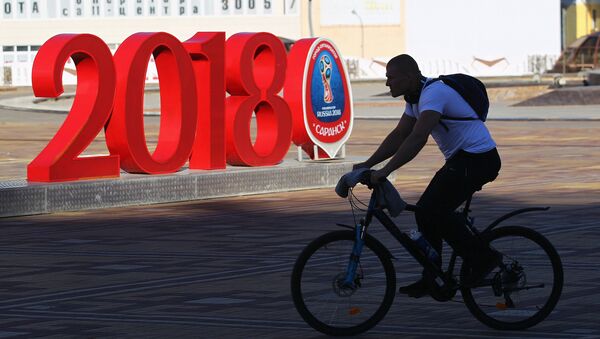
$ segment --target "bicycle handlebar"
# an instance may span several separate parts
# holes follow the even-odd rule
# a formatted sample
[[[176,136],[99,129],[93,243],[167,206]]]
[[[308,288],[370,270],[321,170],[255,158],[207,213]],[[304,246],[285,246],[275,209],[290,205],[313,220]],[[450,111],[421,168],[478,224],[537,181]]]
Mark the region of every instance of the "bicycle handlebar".
[[[369,189],[373,189],[370,178],[371,178],[371,173],[375,170],[368,170],[363,173],[362,174],[359,179],[359,183],[360,183],[367,186]]]
[[[386,179],[382,178],[381,182],[376,183],[372,183],[371,179],[371,175],[374,170],[371,169],[363,172],[360,176],[358,182],[366,186],[371,190],[373,190],[373,195],[378,198],[378,201],[381,201],[382,197],[380,194],[383,185],[386,181]],[[416,205],[406,204],[398,194],[398,199],[401,200],[402,205],[402,209],[408,211],[415,212],[420,208]],[[376,204],[379,206],[379,203]]]
[[[367,186],[370,189],[374,189],[374,186],[372,182],[371,181],[371,174],[375,171],[371,169],[370,169],[361,174],[359,181],[359,183],[360,183]],[[381,180],[375,184],[380,184],[384,182],[385,180],[385,178],[381,178]]]

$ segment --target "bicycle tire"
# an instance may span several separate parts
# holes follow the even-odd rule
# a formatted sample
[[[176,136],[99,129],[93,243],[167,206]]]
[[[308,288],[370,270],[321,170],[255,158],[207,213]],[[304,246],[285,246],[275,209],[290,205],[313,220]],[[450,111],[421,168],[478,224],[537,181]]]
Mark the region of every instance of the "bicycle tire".
[[[335,286],[339,279],[340,274],[345,274],[352,247],[347,245],[344,250],[340,250],[339,259],[335,253],[330,257],[326,255],[321,259],[320,250],[333,250],[337,245],[354,243],[355,235],[353,231],[342,230],[325,234],[311,242],[302,252],[297,259],[291,277],[291,293],[295,307],[305,322],[318,331],[331,336],[346,336],[359,334],[372,328],[386,315],[394,299],[396,288],[396,275],[389,251],[377,240],[371,236],[367,234],[360,261],[361,265],[360,272],[363,276],[360,287],[355,290],[351,296],[344,296],[336,295]],[[320,299],[326,292],[328,296],[335,297],[334,301],[352,304],[354,297],[354,293],[361,293],[360,297],[366,296],[365,303],[375,307],[375,311],[365,319],[356,324],[338,324],[333,322],[333,314],[326,320],[316,312],[312,305],[310,298]],[[323,270],[322,274],[313,279],[309,273],[314,261],[315,267],[327,265],[331,262],[336,262],[335,270]],[[371,268],[379,268],[374,266],[364,267],[365,262],[378,261],[382,271],[372,276],[366,277]],[[357,310],[360,314],[362,305],[355,306],[342,305],[347,308],[350,315],[345,317],[354,321],[351,310]],[[368,294],[372,291],[382,293],[380,305],[371,299],[378,299]],[[383,283],[381,275],[385,278],[384,290],[378,292],[379,288],[372,289],[371,286],[378,287],[377,283]],[[315,286],[315,292],[308,290]],[[304,287],[302,278],[306,278]],[[333,312],[338,313],[338,308]],[[342,316],[344,312],[339,312]],[[325,303],[325,307],[329,304]]]
[[[513,273],[513,281],[509,282],[501,281],[502,287],[513,285],[512,289],[517,292],[508,292],[510,303],[500,302],[493,305],[486,305],[480,300],[485,300],[485,294],[493,295],[490,286],[480,288],[474,293],[475,288],[460,288],[465,303],[470,312],[482,323],[492,328],[500,330],[521,330],[532,327],[542,321],[552,312],[559,300],[563,285],[563,270],[560,258],[556,250],[546,238],[534,230],[520,226],[504,226],[482,235],[483,240],[490,242],[491,247],[503,254],[504,265],[516,263],[516,266],[522,266],[518,276]],[[516,297],[521,300],[521,293],[526,294],[528,299],[519,304],[524,308],[516,311],[516,304],[509,307],[505,305],[512,303],[512,293],[516,293]],[[531,248],[529,244],[519,249],[518,239],[525,239],[536,244],[539,248]],[[543,279],[536,275],[548,275],[547,279],[551,279],[551,289],[546,289],[547,280],[540,285],[537,281]],[[464,264],[461,269],[461,282],[468,276],[471,269]],[[536,292],[543,293],[549,290],[547,297],[532,295]],[[504,248],[505,244],[515,247],[511,252]],[[507,279],[508,272],[504,278],[500,275],[495,275],[494,279]],[[520,320],[514,319],[521,314],[524,318]],[[528,303],[541,305],[530,306]],[[528,282],[528,277],[534,282]],[[526,263],[523,267],[522,261]],[[537,274],[530,274],[537,271]],[[545,264],[550,266],[541,266]]]

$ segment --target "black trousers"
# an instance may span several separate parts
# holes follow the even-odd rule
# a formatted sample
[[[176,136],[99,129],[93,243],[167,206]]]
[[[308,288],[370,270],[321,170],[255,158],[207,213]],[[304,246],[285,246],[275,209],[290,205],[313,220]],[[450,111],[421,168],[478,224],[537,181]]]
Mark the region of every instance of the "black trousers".
[[[481,243],[478,238],[473,235],[465,225],[464,215],[454,212],[458,207],[464,203],[469,196],[481,189],[483,185],[494,180],[497,176],[501,166],[500,156],[495,148],[487,152],[478,154],[460,151],[450,158],[435,175],[417,203],[420,208],[416,213],[416,220],[420,231],[435,249],[441,254],[443,238],[468,264],[476,264],[477,259],[489,251],[488,247]]]

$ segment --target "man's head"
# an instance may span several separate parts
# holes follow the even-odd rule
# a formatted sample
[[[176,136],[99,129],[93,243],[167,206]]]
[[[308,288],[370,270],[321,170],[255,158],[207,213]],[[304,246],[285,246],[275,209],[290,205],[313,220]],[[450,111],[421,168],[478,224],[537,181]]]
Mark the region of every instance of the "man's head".
[[[386,66],[386,74],[387,80],[385,85],[389,87],[393,97],[404,95],[418,94],[422,85],[420,80],[421,78],[421,73],[415,60],[410,56],[406,54],[401,54],[391,59]]]

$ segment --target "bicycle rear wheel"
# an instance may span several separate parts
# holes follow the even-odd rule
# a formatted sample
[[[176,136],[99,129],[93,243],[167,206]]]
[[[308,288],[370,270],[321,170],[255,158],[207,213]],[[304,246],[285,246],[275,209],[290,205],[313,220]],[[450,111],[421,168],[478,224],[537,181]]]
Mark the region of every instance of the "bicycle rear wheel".
[[[367,235],[354,280],[354,287],[344,287],[342,283],[345,277],[350,256],[353,248],[355,235],[353,231],[335,231],[324,235],[311,242],[299,256],[294,267],[291,279],[291,291],[295,306],[301,316],[311,327],[325,334],[334,336],[353,335],[366,331],[374,326],[385,316],[393,301],[395,294],[396,276],[389,251],[376,239]]]
[[[498,268],[488,276],[486,286],[471,288],[462,288],[461,292],[466,305],[472,314],[483,323],[493,328],[503,330],[516,330],[525,329],[535,325],[547,317],[555,307],[560,297],[563,284],[563,271],[560,257],[550,242],[540,234],[528,228],[516,226],[509,226],[495,229],[483,236],[485,240],[490,242],[491,247],[503,255],[504,269]],[[461,280],[467,277],[470,269],[464,264],[461,270]]]

